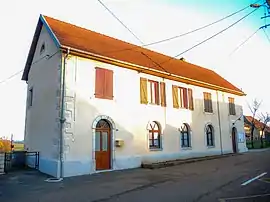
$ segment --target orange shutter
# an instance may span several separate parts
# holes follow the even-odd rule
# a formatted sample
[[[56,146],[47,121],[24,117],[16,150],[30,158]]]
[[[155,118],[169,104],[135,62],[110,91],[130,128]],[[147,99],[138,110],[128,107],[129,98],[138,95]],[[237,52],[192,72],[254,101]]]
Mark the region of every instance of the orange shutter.
[[[111,70],[105,69],[105,81],[104,98],[109,99],[113,99],[113,71]]]
[[[104,69],[100,68],[97,67],[96,70],[95,86],[95,97],[98,98],[102,98],[104,95],[104,89],[105,77],[105,73]]]
[[[156,102],[155,102],[158,106],[160,104],[160,100],[159,89],[159,82],[155,82],[154,84],[155,88],[155,98]]]
[[[140,78],[140,103],[142,104],[146,104],[148,103],[147,92],[147,79],[145,78]]]
[[[188,89],[188,95],[189,101],[188,99],[189,104],[189,108],[190,110],[194,110],[193,96],[193,92],[192,89]]]
[[[173,103],[173,107],[175,108],[179,108],[179,100],[178,91],[178,87],[173,85],[172,84],[172,89]]]
[[[166,107],[166,87],[165,82],[160,82],[160,87],[161,101],[161,106]]]
[[[187,89],[185,88],[183,88],[183,103],[184,101],[183,106],[184,108],[188,109],[188,100]]]

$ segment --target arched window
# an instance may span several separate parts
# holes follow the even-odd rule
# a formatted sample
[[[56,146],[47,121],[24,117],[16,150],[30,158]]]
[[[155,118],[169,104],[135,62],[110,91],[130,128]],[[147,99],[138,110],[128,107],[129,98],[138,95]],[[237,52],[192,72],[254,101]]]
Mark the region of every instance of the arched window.
[[[206,132],[207,146],[214,146],[214,131],[213,126],[209,124],[209,125],[206,126]]]
[[[103,129],[107,128],[105,129],[110,129],[110,125],[109,124],[106,120],[102,119],[100,120],[99,120],[96,126],[97,129],[100,129],[105,128]]]
[[[161,147],[161,131],[160,127],[158,123],[154,121],[155,122],[151,122],[148,126],[149,138],[149,148],[152,149],[160,149]]]
[[[181,146],[184,147],[191,147],[191,140],[189,126],[186,124],[182,124],[181,129]]]

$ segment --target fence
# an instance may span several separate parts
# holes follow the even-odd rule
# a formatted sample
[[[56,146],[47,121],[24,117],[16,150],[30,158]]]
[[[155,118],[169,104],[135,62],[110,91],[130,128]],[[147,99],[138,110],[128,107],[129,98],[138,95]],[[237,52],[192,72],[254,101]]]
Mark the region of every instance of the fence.
[[[14,151],[12,152],[6,152],[4,156],[4,172],[7,173],[11,171],[16,170],[24,169],[29,167],[33,168],[38,169],[39,165],[39,152],[34,152],[18,151]]]
[[[4,174],[4,170],[5,158],[5,153],[1,153],[0,151],[0,175],[3,174]]]

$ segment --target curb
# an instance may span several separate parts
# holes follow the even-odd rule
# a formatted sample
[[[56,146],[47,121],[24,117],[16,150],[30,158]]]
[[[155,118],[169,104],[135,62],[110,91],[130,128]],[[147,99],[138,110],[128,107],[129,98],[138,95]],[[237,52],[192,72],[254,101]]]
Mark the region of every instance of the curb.
[[[229,157],[234,156],[243,155],[239,153],[237,154],[228,154],[220,155],[210,156],[194,158],[184,159],[179,159],[168,161],[161,162],[155,163],[142,163],[141,166],[142,168],[149,169],[156,169],[168,167],[185,164],[197,162],[202,161],[211,160],[216,159]]]

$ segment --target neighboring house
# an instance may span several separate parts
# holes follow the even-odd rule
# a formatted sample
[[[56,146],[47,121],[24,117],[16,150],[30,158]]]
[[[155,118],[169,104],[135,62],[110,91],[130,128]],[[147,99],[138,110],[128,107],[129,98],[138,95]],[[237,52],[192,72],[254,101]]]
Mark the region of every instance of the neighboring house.
[[[25,148],[29,151],[40,151],[40,157],[39,170],[56,177],[63,177],[95,173],[105,170],[116,170],[140,167],[143,162],[154,162],[227,153],[247,151],[244,135],[244,122],[242,118],[242,98],[246,94],[213,71],[189,63],[88,30],[57,20],[41,15],[39,19],[22,78],[28,85],[25,131]]]
[[[254,140],[259,140],[262,135],[264,139],[265,138],[270,135],[270,127],[266,125],[262,122],[254,118],[254,124],[255,128],[254,129],[253,136]],[[244,126],[246,139],[250,140],[251,138],[251,133],[253,117],[251,116],[244,116]],[[265,127],[264,131],[262,131],[264,127],[265,125]]]

